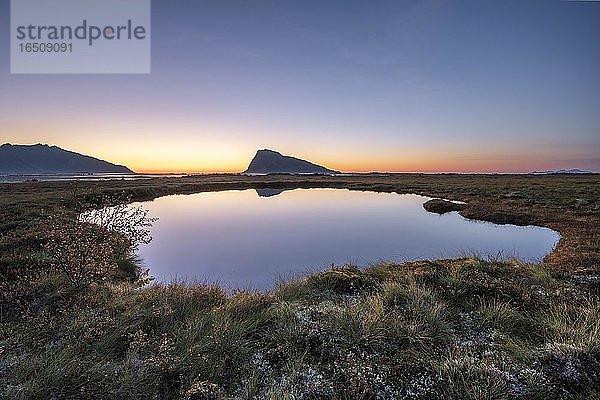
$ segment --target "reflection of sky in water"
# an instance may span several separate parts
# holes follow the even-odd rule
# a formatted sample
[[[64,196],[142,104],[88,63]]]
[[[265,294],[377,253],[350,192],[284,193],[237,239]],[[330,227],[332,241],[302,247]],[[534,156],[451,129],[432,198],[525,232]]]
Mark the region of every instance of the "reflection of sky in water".
[[[475,252],[483,257],[502,255],[515,256],[527,260],[538,260],[552,250],[559,237],[556,232],[545,228],[493,224],[466,220],[456,213],[439,215],[426,212],[421,206],[428,198],[420,196],[327,189],[298,189],[260,198],[255,190],[231,191],[168,196],[144,204],[150,211],[150,215],[160,218],[152,229],[153,241],[139,251],[151,273],[159,281],[168,281],[175,278],[187,278],[200,281],[219,282],[231,288],[269,289],[279,277],[286,278],[334,264],[338,265],[350,262],[362,265],[378,261],[401,261],[428,258],[454,257]]]

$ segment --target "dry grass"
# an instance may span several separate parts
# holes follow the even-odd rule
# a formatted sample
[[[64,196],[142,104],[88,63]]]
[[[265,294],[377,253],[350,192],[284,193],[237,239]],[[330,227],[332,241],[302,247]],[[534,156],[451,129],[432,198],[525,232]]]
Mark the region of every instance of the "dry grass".
[[[68,183],[0,184],[0,399],[76,399],[85,398],[148,399],[486,399],[540,398],[589,399],[600,397],[599,269],[600,265],[600,176],[376,175],[323,177],[213,175],[200,177],[80,183],[76,190]],[[70,289],[63,276],[50,269],[41,247],[45,240],[40,228],[51,214],[73,219],[76,198],[95,202],[103,193],[128,192],[136,200],[146,200],[168,194],[258,187],[330,187],[418,194],[467,201],[463,216],[502,223],[535,224],[558,230],[562,236],[557,248],[543,263],[535,265],[472,258],[373,265],[364,271],[350,266],[324,271],[302,279],[282,283],[271,293],[240,292],[229,295],[217,287],[182,283],[139,288],[121,277],[81,290]]]

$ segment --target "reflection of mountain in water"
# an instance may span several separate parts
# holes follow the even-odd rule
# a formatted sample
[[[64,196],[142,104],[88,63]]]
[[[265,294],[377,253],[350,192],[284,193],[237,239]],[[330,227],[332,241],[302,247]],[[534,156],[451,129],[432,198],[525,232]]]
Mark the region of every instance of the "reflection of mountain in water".
[[[287,189],[267,188],[263,188],[261,189],[255,189],[259,197],[270,197],[278,195]]]

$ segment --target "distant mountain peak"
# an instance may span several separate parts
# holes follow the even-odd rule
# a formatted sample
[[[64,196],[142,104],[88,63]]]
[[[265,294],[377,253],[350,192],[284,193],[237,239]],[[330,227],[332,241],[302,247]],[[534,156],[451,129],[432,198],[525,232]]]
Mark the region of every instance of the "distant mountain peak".
[[[327,168],[295,157],[283,155],[276,151],[268,149],[260,149],[256,154],[250,163],[247,169],[244,173],[251,174],[285,173],[296,174],[336,174],[340,171],[335,171]]]
[[[134,172],[125,166],[115,164],[89,156],[66,150],[54,145],[51,146],[47,144],[19,145],[8,143],[0,145],[0,174],[9,175],[63,174],[90,173],[116,173],[127,174]]]
[[[534,171],[530,173],[534,174],[586,174],[592,174],[595,172],[591,171],[574,168],[572,169],[562,169],[556,170]]]

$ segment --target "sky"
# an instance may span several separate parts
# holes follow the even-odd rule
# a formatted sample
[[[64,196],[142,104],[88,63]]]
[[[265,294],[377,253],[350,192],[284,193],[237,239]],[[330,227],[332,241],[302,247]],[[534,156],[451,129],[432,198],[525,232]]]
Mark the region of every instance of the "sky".
[[[10,74],[9,31],[10,21],[9,0],[0,0],[0,142],[19,144],[47,143],[128,166],[138,172],[238,172],[244,170],[257,149],[269,148],[344,171],[439,172],[521,172],[569,168],[600,171],[600,1],[405,1],[297,0],[152,0],[152,72],[144,75],[26,75]]]

